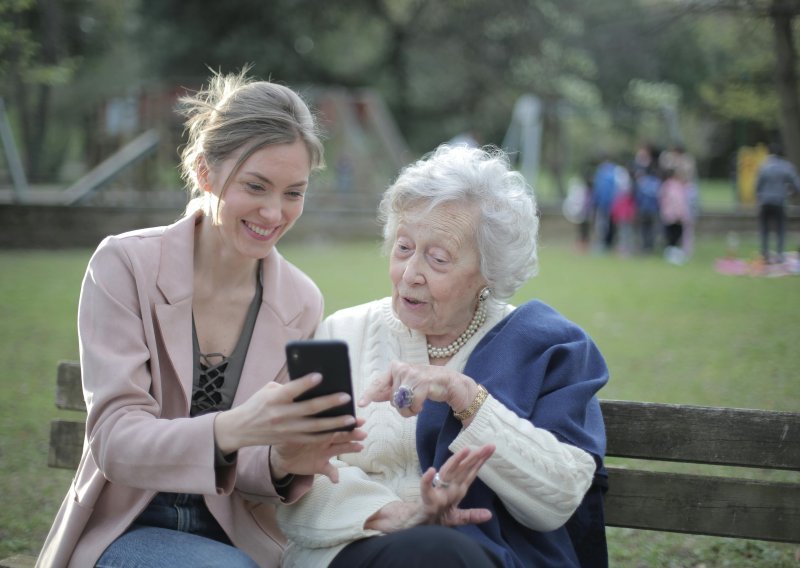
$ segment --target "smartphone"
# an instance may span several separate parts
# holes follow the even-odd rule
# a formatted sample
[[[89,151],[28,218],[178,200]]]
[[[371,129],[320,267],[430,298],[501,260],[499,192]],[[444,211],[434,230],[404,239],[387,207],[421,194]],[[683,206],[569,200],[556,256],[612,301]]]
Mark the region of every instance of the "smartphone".
[[[355,416],[355,412],[349,358],[347,345],[344,341],[336,340],[299,340],[286,343],[287,366],[290,379],[296,379],[304,376],[312,372],[319,372],[322,376],[322,381],[317,385],[299,396],[296,400],[301,401],[325,395],[344,392],[350,395],[350,402],[321,412],[313,416],[320,417],[329,417],[345,415]],[[333,430],[352,430],[355,426],[351,425]]]

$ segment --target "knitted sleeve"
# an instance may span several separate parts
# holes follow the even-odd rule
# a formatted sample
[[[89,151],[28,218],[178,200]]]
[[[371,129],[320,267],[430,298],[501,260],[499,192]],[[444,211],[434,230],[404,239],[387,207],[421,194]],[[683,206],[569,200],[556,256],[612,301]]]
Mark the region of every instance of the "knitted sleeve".
[[[454,453],[465,447],[477,447],[490,442],[496,446],[495,453],[479,471],[479,478],[496,493],[516,520],[525,526],[538,531],[551,531],[563,525],[575,511],[592,481],[596,466],[591,454],[571,445],[561,442],[549,431],[536,427],[507,408],[502,403],[490,396],[485,402],[470,425],[461,432],[449,446]]]

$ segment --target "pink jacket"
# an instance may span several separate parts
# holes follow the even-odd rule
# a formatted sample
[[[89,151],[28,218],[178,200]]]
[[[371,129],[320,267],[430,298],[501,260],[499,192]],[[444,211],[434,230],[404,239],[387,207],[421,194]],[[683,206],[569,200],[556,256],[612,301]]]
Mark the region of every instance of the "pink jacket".
[[[659,203],[661,220],[664,224],[683,223],[690,223],[691,216],[689,186],[674,176],[665,180],[662,184],[659,193]]]
[[[233,542],[263,567],[278,567],[285,538],[276,524],[274,506],[280,501],[271,482],[267,447],[241,448],[235,466],[214,468],[213,414],[188,418],[193,375],[192,313],[194,228],[200,217],[190,216],[167,227],[145,229],[106,238],[94,253],[84,278],[79,305],[80,356],[87,411],[87,435],[80,464],[36,563],[42,567],[92,567],[107,546],[121,534],[158,491],[204,494],[207,506]],[[311,337],[323,314],[322,297],[314,282],[274,251],[263,262],[263,291],[262,302],[233,406],[239,405],[268,381],[287,381],[284,350],[286,341]],[[310,475],[293,484],[288,500],[295,501],[311,486]]]

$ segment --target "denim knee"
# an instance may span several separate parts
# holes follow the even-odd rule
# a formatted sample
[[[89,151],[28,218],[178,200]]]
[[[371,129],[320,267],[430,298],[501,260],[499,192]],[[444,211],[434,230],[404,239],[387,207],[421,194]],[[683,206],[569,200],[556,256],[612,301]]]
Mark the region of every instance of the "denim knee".
[[[258,568],[257,564],[246,554],[233,546],[193,534],[169,529],[134,525],[107,548],[95,565],[99,568],[163,567],[185,568],[209,568],[222,566],[234,568]]]

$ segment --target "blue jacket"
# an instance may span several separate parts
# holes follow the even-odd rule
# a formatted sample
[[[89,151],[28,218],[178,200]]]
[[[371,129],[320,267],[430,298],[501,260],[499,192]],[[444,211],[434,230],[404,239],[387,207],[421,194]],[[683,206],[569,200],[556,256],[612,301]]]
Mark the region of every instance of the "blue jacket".
[[[485,386],[490,394],[520,416],[529,419],[536,427],[547,429],[562,441],[580,448],[593,455],[597,464],[597,481],[572,519],[565,526],[545,534],[525,527],[515,520],[488,486],[476,478],[460,506],[464,508],[488,508],[494,515],[487,523],[456,528],[490,549],[510,568],[607,565],[602,509],[602,487],[605,475],[603,464],[606,442],[604,425],[596,392],[608,381],[608,371],[603,357],[588,335],[576,325],[542,302],[532,301],[517,308],[493,328],[474,349],[463,372]],[[417,422],[417,449],[423,471],[432,466],[438,468],[452,455],[447,447],[462,428],[446,404],[427,400]]]
[[[602,162],[597,169],[593,181],[593,190],[594,202],[597,209],[606,214],[610,213],[613,202],[617,192],[616,165],[610,162]]]
[[[649,174],[645,174],[636,181],[636,201],[638,211],[642,213],[658,214],[659,210],[659,189],[661,185],[661,181],[658,177]]]

